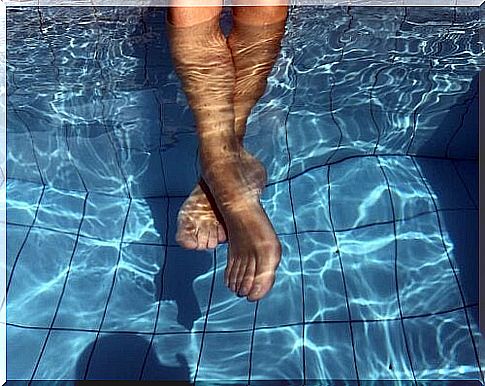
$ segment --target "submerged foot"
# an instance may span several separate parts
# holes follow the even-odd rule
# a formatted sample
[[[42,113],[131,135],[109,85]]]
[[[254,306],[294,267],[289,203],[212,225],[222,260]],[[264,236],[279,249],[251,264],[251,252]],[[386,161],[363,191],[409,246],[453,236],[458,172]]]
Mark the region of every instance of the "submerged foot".
[[[202,179],[195,187],[191,194],[183,204],[178,214],[176,240],[183,248],[203,250],[215,248],[218,243],[224,243],[227,239],[226,230],[223,218],[218,209],[211,194],[209,189]],[[259,195],[266,183],[266,173],[262,164],[255,158],[245,151],[241,156],[243,168],[248,179],[251,183],[251,188]]]
[[[225,285],[240,296],[247,296],[248,300],[253,301],[259,300],[267,294],[274,284],[276,270],[281,258],[281,246],[272,226],[257,197],[251,198],[238,199],[238,204],[231,209],[224,212],[229,238],[229,248],[227,265],[225,271]]]

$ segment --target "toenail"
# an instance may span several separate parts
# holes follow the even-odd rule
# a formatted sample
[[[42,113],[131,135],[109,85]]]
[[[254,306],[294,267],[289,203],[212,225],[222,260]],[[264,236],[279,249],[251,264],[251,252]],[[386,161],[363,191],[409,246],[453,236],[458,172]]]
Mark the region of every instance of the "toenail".
[[[257,285],[256,287],[255,285],[254,292],[256,294],[258,294],[260,292],[261,288],[261,286]]]

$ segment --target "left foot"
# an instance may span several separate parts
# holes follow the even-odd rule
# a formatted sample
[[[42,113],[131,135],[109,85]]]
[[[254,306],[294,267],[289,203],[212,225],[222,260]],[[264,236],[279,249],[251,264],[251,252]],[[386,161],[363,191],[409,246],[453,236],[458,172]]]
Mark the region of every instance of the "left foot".
[[[176,240],[183,248],[202,250],[215,248],[217,244],[225,242],[227,238],[224,222],[211,194],[209,189],[203,180],[200,180],[188,198],[183,204],[178,214]],[[264,167],[261,162],[245,151],[241,155],[243,168],[246,176],[251,183],[251,187],[259,196],[266,183],[266,173]]]

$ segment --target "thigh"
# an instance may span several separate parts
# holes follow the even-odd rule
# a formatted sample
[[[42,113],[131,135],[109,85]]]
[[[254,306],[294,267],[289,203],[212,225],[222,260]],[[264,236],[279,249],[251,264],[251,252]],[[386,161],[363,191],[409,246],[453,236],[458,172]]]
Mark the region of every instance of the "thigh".
[[[200,0],[172,0],[168,12],[168,21],[173,25],[179,27],[186,27],[198,24],[212,19],[220,15],[222,8],[222,0],[210,0],[211,6],[196,6]],[[208,4],[207,0],[203,3]]]

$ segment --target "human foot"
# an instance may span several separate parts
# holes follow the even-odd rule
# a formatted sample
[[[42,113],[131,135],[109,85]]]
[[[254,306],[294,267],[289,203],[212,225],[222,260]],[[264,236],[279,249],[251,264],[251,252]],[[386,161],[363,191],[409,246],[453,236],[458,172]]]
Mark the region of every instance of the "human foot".
[[[178,215],[176,240],[183,248],[200,250],[216,248],[217,244],[225,242],[227,238],[223,219],[217,207],[210,191],[205,182],[201,179],[180,209]],[[244,150],[241,157],[244,172],[251,184],[251,188],[259,196],[266,183],[266,173],[263,165],[255,158]]]
[[[248,300],[253,301],[259,300],[267,294],[274,284],[276,270],[281,258],[281,246],[273,228],[257,197],[240,197],[235,205],[230,210],[224,210],[224,216],[227,226],[229,241],[228,259],[224,277],[225,283],[231,290],[241,296],[247,296]]]

